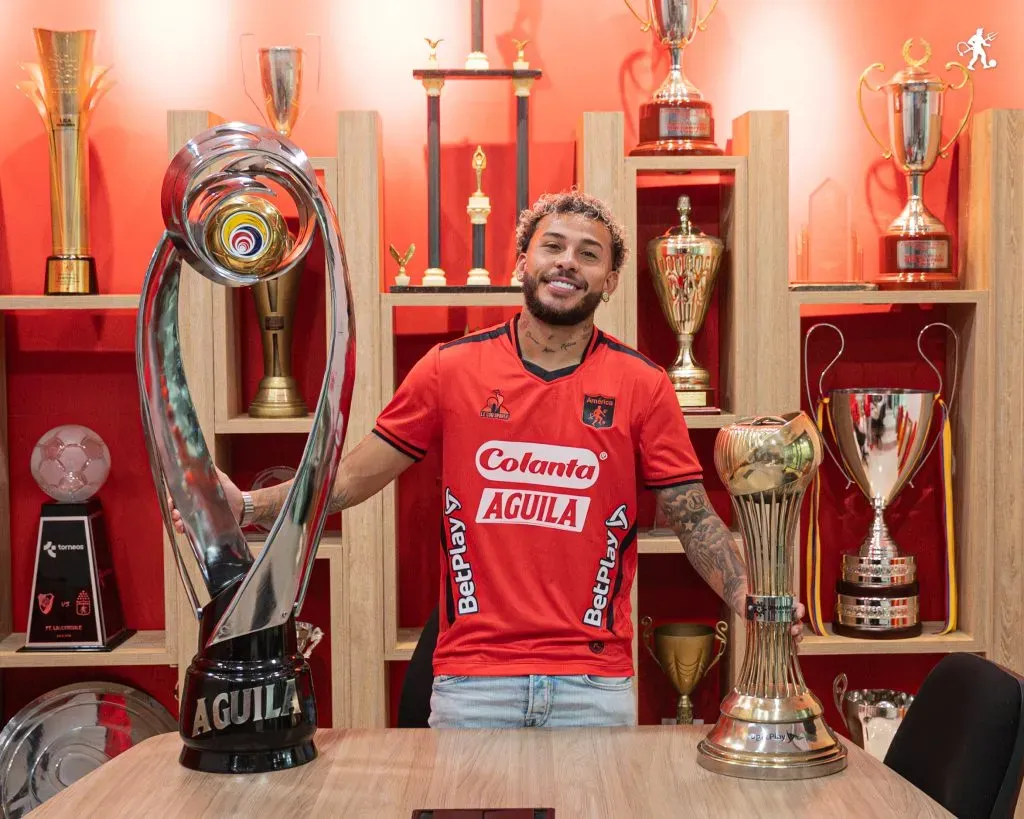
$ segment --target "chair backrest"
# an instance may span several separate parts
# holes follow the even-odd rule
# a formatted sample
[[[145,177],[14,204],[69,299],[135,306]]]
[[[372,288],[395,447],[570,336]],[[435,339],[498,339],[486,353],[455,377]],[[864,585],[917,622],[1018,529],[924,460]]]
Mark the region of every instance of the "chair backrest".
[[[1004,819],[1013,816],[1024,773],[1024,678],[992,662],[970,654],[956,653],[945,656],[927,676],[895,735],[883,762],[958,817]]]
[[[433,655],[436,645],[439,627],[439,610],[436,606],[424,627],[406,671],[399,703],[397,727],[424,728],[429,727],[430,703],[433,681]]]

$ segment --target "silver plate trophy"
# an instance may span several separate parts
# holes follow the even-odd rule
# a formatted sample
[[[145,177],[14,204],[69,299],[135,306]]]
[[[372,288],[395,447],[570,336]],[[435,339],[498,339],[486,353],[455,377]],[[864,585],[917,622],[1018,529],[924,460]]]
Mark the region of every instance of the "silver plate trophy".
[[[154,736],[174,731],[177,726],[173,717],[157,700],[134,688],[107,682],[85,682],[61,687],[39,696],[15,714],[0,732],[0,814],[7,819],[18,819],[119,754]]]
[[[200,623],[198,651],[186,674],[178,726],[184,742],[180,764],[196,770],[231,773],[261,772],[297,766],[315,758],[316,704],[309,667],[297,646],[296,619],[307,589],[346,432],[353,387],[355,343],[347,267],[336,215],[305,154],[284,136],[263,127],[235,122],[211,128],[187,143],[170,163],[162,187],[162,210],[166,228],[150,264],[143,289],[137,329],[137,364],[145,435],[159,501],[183,583]],[[305,258],[317,229],[322,237],[330,295],[328,364],[304,451],[281,511],[267,535],[265,548],[254,558],[219,483],[185,379],[178,332],[178,291],[182,262],[217,284],[233,287],[251,286],[286,274]],[[188,550],[173,532],[167,495],[182,515]],[[296,213],[297,231],[290,234],[281,210],[272,200],[289,202]]]

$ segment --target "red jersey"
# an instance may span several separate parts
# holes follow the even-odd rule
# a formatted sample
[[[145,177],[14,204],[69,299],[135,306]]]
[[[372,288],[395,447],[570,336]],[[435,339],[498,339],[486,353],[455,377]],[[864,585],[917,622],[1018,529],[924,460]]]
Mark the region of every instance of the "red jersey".
[[[517,316],[508,322],[432,348],[412,369],[376,422],[374,433],[417,461],[432,447],[441,447],[442,471],[440,628],[434,659],[435,674],[468,675],[589,674],[624,677],[633,674],[630,592],[637,568],[637,480],[652,489],[699,481],[703,475],[666,370],[596,328],[578,365],[549,373],[524,360],[518,347]]]

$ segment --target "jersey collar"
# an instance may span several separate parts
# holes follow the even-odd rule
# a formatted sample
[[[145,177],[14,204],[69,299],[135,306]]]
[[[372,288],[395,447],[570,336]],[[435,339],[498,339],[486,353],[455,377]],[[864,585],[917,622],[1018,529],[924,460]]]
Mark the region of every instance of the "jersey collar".
[[[524,369],[530,374],[547,382],[551,382],[571,376],[589,359],[603,338],[603,333],[595,326],[592,331],[592,335],[585,349],[581,360],[577,364],[551,371],[546,370],[527,360],[523,356],[518,337],[518,324],[521,313],[517,313],[506,325],[508,336],[516,355]]]

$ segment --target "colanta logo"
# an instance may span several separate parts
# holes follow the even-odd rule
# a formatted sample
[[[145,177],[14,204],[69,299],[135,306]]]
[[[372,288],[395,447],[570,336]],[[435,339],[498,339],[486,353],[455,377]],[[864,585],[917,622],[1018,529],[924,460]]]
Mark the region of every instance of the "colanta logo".
[[[599,475],[599,459],[597,454],[587,449],[528,442],[492,441],[481,444],[476,454],[476,464],[479,474],[492,481],[508,483],[521,483],[577,489],[585,489],[593,486]]]

